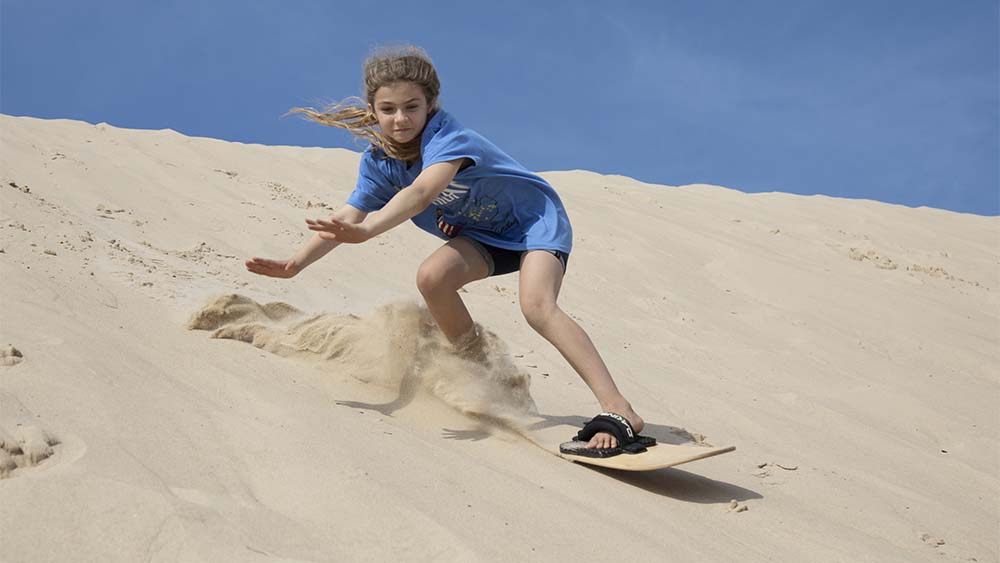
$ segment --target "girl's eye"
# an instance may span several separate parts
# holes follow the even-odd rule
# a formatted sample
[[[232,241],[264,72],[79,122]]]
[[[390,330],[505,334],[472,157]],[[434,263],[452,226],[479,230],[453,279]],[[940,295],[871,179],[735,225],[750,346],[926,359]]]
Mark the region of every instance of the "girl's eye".
[[[395,112],[395,108],[389,107],[383,107],[378,109],[379,111],[386,114],[391,114]],[[415,111],[420,107],[414,105],[412,106],[406,106],[404,110],[411,112]]]

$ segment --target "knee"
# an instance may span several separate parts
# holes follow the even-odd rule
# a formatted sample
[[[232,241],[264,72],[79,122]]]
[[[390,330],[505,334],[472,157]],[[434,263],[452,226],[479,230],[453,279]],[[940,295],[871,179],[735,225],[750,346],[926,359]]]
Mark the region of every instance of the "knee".
[[[522,313],[529,326],[539,332],[544,332],[551,321],[560,311],[554,300],[543,298],[522,295],[520,301],[520,305]]]
[[[449,273],[429,262],[424,262],[417,271],[416,282],[417,287],[421,294],[425,296],[437,294],[442,291],[457,291],[458,287],[453,287],[454,283],[450,279]]]

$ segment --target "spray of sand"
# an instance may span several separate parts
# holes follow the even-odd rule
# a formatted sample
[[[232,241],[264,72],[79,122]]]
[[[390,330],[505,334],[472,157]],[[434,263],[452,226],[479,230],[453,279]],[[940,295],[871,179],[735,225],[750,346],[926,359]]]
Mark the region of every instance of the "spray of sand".
[[[430,393],[462,412],[511,424],[523,415],[536,411],[529,390],[531,376],[518,370],[503,343],[493,332],[477,327],[482,338],[474,358],[455,349],[437,327],[426,308],[411,302],[394,303],[380,307],[368,316],[318,314],[308,315],[287,304],[279,302],[261,304],[245,296],[231,294],[216,298],[192,315],[187,328],[213,331],[212,337],[239,340],[278,355],[323,364],[332,370],[364,382],[404,392],[406,388]]]

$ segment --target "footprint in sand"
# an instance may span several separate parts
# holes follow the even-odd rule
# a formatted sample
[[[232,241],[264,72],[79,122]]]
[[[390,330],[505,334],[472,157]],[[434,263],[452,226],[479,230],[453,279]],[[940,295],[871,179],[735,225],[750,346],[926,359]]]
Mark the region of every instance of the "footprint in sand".
[[[851,246],[849,253],[849,258],[856,261],[862,262],[867,260],[872,262],[877,268],[888,270],[895,270],[899,266],[890,258],[883,255],[877,251],[872,249],[864,251]]]
[[[10,430],[0,424],[0,479],[13,477],[15,470],[35,467],[54,454],[53,447],[61,443],[37,424],[28,424],[17,424]]]
[[[308,207],[302,196],[278,182],[268,181],[264,183],[271,193],[271,201],[282,200],[287,202],[297,208],[311,208],[313,205],[310,201]]]
[[[942,538],[925,532],[919,535],[919,539],[927,546],[940,550],[944,550],[946,545],[946,541]]]
[[[0,350],[0,366],[13,366],[23,361],[23,354],[12,345],[9,345]]]
[[[68,450],[64,450],[63,440],[59,439],[36,421],[37,416],[25,407],[15,396],[8,393],[0,392],[0,479],[16,477],[23,471],[34,471],[37,466],[51,463],[50,458],[57,453],[61,457],[68,453],[72,459],[80,457],[86,449],[82,442],[72,439]],[[70,459],[64,457],[61,462]]]
[[[126,213],[130,214],[132,213],[123,208],[108,206],[99,203],[96,207],[96,211],[98,215],[103,218],[110,219],[115,219],[115,214]]]
[[[750,509],[746,504],[741,504],[736,500],[734,499],[730,501],[728,507],[727,512],[738,513],[744,512]]]
[[[10,181],[7,185],[22,192],[26,194],[30,193],[30,189],[27,185],[21,186],[19,186],[16,182]]]

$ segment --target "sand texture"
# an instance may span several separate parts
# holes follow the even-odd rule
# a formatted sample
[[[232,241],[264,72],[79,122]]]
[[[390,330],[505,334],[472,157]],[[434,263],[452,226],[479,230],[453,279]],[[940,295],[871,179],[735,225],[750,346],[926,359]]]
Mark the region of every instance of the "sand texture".
[[[591,393],[559,353],[526,325],[518,306],[516,275],[475,282],[461,293],[487,338],[484,362],[454,355],[424,307],[414,281],[418,265],[441,242],[408,223],[361,246],[343,246],[289,281],[247,273],[242,262],[253,256],[287,259],[311,234],[303,221],[330,215],[353,189],[359,154],[348,150],[251,145],[72,121],[0,117],[0,562],[124,561],[626,561],[997,562],[1000,552],[1000,219],[869,201],[742,192],[712,185],[662,186],[584,171],[543,173],[562,196],[574,225],[575,245],[559,304],[586,329],[652,435],[668,443],[736,445],[737,451],[675,468],[628,474],[572,464],[520,437],[526,420],[578,425],[600,410]]]

